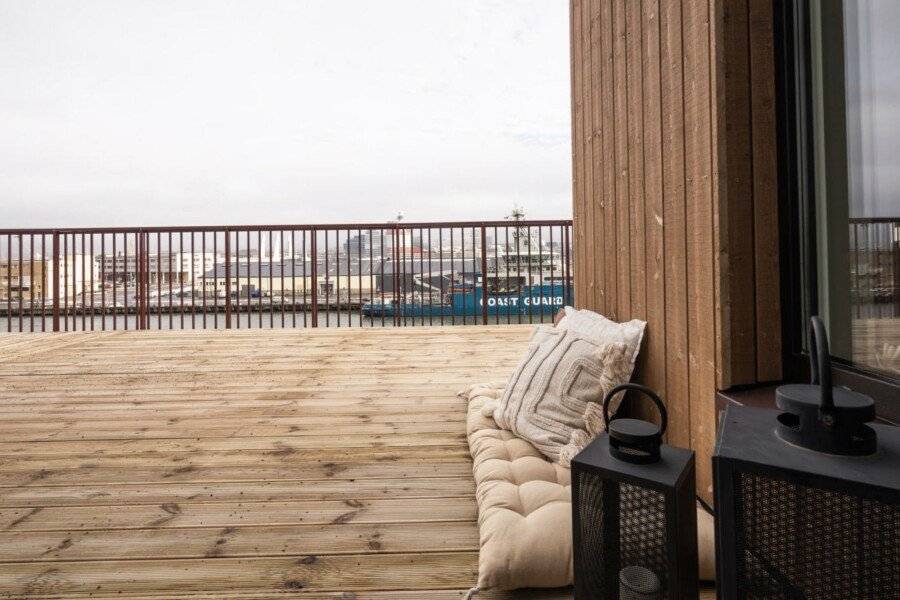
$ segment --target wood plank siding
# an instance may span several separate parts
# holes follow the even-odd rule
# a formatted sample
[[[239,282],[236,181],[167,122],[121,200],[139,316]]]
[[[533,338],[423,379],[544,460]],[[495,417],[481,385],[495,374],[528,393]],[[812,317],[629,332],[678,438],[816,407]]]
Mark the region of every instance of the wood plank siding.
[[[698,449],[698,488],[706,494],[711,484],[709,457],[715,434],[714,391],[781,378],[780,290],[779,286],[772,8],[765,0],[571,0],[571,23],[576,303],[621,321],[636,318],[649,322],[636,378],[665,393],[670,411],[669,441]]]

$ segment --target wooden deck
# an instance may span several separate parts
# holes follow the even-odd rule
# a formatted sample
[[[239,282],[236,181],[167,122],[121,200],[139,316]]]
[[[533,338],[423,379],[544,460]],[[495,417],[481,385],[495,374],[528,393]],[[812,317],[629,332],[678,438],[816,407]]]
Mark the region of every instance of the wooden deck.
[[[0,598],[261,598],[291,594],[309,598],[459,598],[477,579],[477,531],[471,466],[464,435],[464,403],[454,394],[468,382],[496,379],[511,370],[529,334],[528,327],[454,328],[441,329],[130,332],[0,336]],[[483,594],[484,598],[563,598],[569,593]]]
[[[90,333],[0,335],[0,598],[255,599],[293,595],[309,599],[459,599],[476,580],[478,539],[471,464],[464,435],[464,403],[454,395],[466,383],[501,379],[513,368],[530,333],[528,326],[370,330],[302,330]],[[481,600],[520,598],[571,598],[570,590],[478,594]]]

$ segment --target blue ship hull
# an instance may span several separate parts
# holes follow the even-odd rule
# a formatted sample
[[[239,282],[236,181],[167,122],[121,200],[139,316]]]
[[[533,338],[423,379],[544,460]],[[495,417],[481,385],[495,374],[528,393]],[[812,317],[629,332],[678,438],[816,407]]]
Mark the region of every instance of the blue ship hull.
[[[397,305],[389,301],[384,304],[371,302],[363,304],[361,311],[364,316],[377,318],[398,316],[415,317],[458,317],[483,315],[482,289],[478,288],[452,292],[448,302],[431,304],[427,303],[409,302]],[[488,314],[504,316],[509,315],[553,315],[564,306],[572,304],[572,288],[558,284],[544,284],[529,287],[516,294],[488,294]]]

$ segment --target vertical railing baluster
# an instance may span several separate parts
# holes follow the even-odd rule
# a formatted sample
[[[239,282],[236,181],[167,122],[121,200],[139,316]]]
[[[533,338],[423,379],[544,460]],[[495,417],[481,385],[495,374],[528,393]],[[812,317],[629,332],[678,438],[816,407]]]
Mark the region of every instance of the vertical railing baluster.
[[[117,330],[118,302],[117,294],[118,292],[117,272],[118,268],[117,239],[115,232],[111,234],[112,245],[113,261],[112,265],[113,269],[112,307],[113,315],[113,330]]]
[[[556,296],[555,270],[554,257],[553,226],[552,225],[548,227],[549,241],[548,240],[549,248],[549,257],[550,263],[549,267],[550,273],[549,277],[550,281],[550,291],[552,298],[550,315],[551,313],[551,322],[555,317],[557,307],[555,302]]]
[[[380,262],[380,283],[378,284],[380,289],[380,298],[381,302],[380,307],[381,327],[385,328],[385,285],[386,287],[385,270],[386,260],[385,253],[384,240],[386,231],[381,227],[379,236],[380,240],[380,251],[381,255]]]
[[[461,271],[462,275],[461,279],[462,299],[462,325],[468,325],[467,320],[468,316],[467,305],[468,298],[466,278],[466,259],[465,240],[466,230],[463,225],[460,229],[460,251],[462,264]],[[474,262],[473,264],[473,272],[474,270]]]
[[[23,315],[23,306],[24,302],[23,287],[24,272],[23,261],[23,235],[19,233],[18,240],[18,257],[17,255],[18,269],[17,273],[18,281],[18,311],[19,331],[20,333],[24,331]]]
[[[13,270],[12,247],[12,234],[7,234],[7,248],[5,265],[6,267],[6,305],[7,321],[6,325],[8,334],[12,332],[12,286]]]
[[[302,305],[303,327],[306,328],[308,326],[309,298],[308,273],[309,269],[307,263],[307,241],[308,231],[304,229],[299,229],[300,234],[302,269]]]
[[[440,307],[440,325],[444,326],[445,298],[445,294],[446,282],[444,261],[443,248],[443,226],[438,229],[439,260],[440,278],[440,297],[439,301]]]
[[[219,274],[217,266],[214,270],[213,283],[214,290],[213,303],[213,328],[218,330],[218,302],[219,280]],[[213,250],[214,262],[218,265],[218,235],[216,230],[212,231]]]
[[[235,289],[234,296],[235,301],[232,308],[234,315],[235,329],[241,329],[241,301],[240,264],[240,230],[234,230],[234,267],[235,271],[232,274],[232,278]],[[231,291],[229,287],[229,296],[231,295]]]
[[[257,250],[257,282],[258,288],[257,292],[258,324],[259,328],[263,328],[263,317],[262,294],[263,296],[262,283],[262,230],[260,229],[257,236],[258,247]]]
[[[280,263],[279,267],[281,308],[281,327],[285,328],[285,307],[284,302],[285,298],[284,277],[284,232],[283,229],[279,231],[279,253]]]
[[[270,329],[274,327],[274,296],[273,273],[273,262],[274,258],[273,245],[273,233],[271,229],[268,232],[268,262],[269,298],[269,313]]]
[[[49,283],[46,252],[46,236],[44,232],[41,235],[41,305],[40,309],[42,323],[41,324],[41,331],[46,332],[46,299],[47,287]]]
[[[328,240],[329,238],[329,233],[328,229],[325,229],[324,234],[324,264],[325,276],[324,280],[325,284],[325,291],[326,327],[330,326],[330,275],[329,252]]]
[[[192,229],[190,232],[190,247],[191,257],[190,266],[191,270],[190,274],[191,292],[191,301],[190,305],[191,315],[191,329],[196,329],[196,272],[197,268],[195,262],[196,258],[195,243],[195,233]],[[201,268],[205,268],[205,261],[201,261]]]
[[[202,320],[203,328],[206,329],[207,325],[207,287],[206,276],[207,270],[205,267],[201,278],[202,280]],[[201,230],[201,253],[203,256],[205,261],[207,256],[206,247],[206,232]],[[213,276],[215,277],[217,266],[215,258],[214,256],[212,262],[212,268]]]
[[[488,300],[489,302],[488,293],[487,255],[486,229],[482,224],[480,228],[481,246],[481,259],[482,281],[482,325],[488,325]]]
[[[363,259],[362,236],[362,231],[358,228],[357,233],[358,251],[357,256],[358,272],[357,283],[358,287],[357,291],[358,303],[358,324],[361,328],[363,325],[362,310],[363,301],[362,296],[362,267]]]
[[[247,318],[247,328],[252,329],[252,310],[253,306],[252,297],[252,287],[251,270],[252,266],[251,261],[251,234],[249,228],[246,233],[246,252],[247,254],[245,263],[246,269],[246,274],[247,302],[246,306]]]
[[[317,237],[317,229],[311,227],[310,231],[311,273],[311,299],[312,305],[311,324],[313,328],[318,328],[318,270]]]
[[[500,285],[499,280],[498,240],[498,230],[497,226],[494,226],[493,231],[493,240],[494,262],[495,284],[496,288],[499,290]],[[500,318],[501,310],[500,297],[499,295],[495,302],[494,320],[493,321],[494,324],[500,324]]]
[[[231,326],[232,309],[231,304],[231,279],[232,275],[231,270],[230,231],[227,227],[224,231],[224,244],[225,266],[225,328],[230,330]]]
[[[100,233],[101,258],[100,263],[101,307],[101,332],[106,330],[106,266],[105,247],[105,233]]]
[[[35,285],[34,262],[34,234],[32,233],[29,237],[29,305],[30,319],[29,332],[34,332],[34,322],[35,318],[34,309],[34,289]]]
[[[60,332],[60,266],[59,262],[60,258],[60,235],[58,231],[54,231],[52,240],[53,262],[52,276],[53,282],[52,315],[52,327],[54,332]]]
[[[429,271],[428,278],[429,283],[428,287],[429,301],[429,326],[433,325],[434,308],[433,304],[433,282],[434,280],[432,234],[432,228],[428,227],[428,267]]]
[[[572,292],[572,283],[570,279],[572,270],[571,260],[572,259],[570,243],[571,239],[571,226],[567,224],[564,228],[565,238],[564,249],[566,254],[565,259],[565,285],[564,289],[565,293],[565,303],[573,303]]]
[[[449,229],[449,240],[450,246],[449,250],[450,256],[450,266],[449,283],[448,287],[450,298],[450,309],[451,325],[455,325],[456,301],[456,293],[454,288],[455,272],[455,265],[454,228],[452,225]]]
[[[337,309],[337,327],[341,326],[342,313],[341,312],[341,300],[340,296],[341,292],[340,271],[341,262],[340,257],[340,230],[336,228],[335,233],[335,283],[336,285],[335,294]]]
[[[184,232],[179,230],[178,235],[178,309],[181,314],[178,320],[181,329],[184,329],[184,286],[185,282],[183,277],[184,273]]]
[[[128,232],[123,232],[123,282],[123,312],[123,329],[128,330],[129,309],[128,298],[128,284],[129,274],[128,251]]]
[[[545,306],[544,301],[545,297],[544,290],[544,278],[543,274],[544,262],[543,246],[542,241],[542,226],[537,226],[538,238],[538,282],[539,290],[540,312],[540,322],[543,323],[544,321]]]

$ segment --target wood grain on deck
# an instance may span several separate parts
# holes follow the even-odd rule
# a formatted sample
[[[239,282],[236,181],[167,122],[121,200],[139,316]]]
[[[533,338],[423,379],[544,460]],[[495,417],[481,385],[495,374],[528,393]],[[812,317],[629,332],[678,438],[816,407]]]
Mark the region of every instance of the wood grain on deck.
[[[314,330],[127,332],[0,336],[0,597],[12,598],[255,599],[296,595],[306,598],[396,600],[460,598],[476,581],[478,536],[471,467],[464,434],[465,406],[454,394],[468,383],[503,379],[513,368],[531,331],[527,326],[370,330]],[[570,598],[570,590],[481,593],[478,598]]]
[[[0,548],[0,597],[258,597],[287,594],[316,598],[418,598],[456,598],[475,582],[478,540],[470,461],[464,438],[464,404],[454,394],[468,382],[489,380],[511,369],[530,331],[524,327],[478,328],[431,329],[204,332],[123,332],[3,336],[0,340]]]

